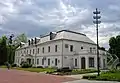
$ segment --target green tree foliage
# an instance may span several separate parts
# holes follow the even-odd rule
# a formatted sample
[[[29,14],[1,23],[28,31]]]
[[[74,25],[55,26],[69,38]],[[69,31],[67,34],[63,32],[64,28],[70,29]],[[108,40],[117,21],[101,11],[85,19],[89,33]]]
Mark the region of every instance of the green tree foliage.
[[[0,65],[3,64],[5,64],[3,63],[7,61],[7,43],[6,45],[7,37],[6,36],[2,36],[2,38],[0,38]]]
[[[109,52],[112,54],[114,54],[118,56],[120,60],[120,35],[119,35],[115,37],[111,37],[109,41],[109,47],[110,45]]]
[[[24,33],[19,35],[15,38],[14,43],[18,45],[19,45],[21,41],[22,42],[26,43],[27,41],[27,37]]]
[[[15,38],[13,38],[15,39],[11,41],[10,39],[5,36],[2,36],[0,39],[0,65],[2,65],[6,62],[8,61],[8,62],[12,64],[13,63],[14,63],[15,50],[20,46],[20,42],[27,42],[27,38],[25,34],[21,34],[19,35]],[[8,42],[9,41],[11,42]]]

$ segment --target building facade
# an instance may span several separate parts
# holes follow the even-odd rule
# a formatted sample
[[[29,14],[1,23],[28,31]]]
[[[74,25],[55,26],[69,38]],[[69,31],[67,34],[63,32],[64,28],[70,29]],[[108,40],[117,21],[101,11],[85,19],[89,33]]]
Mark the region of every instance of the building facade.
[[[96,69],[97,67],[97,53],[96,48],[97,50],[97,45],[90,39],[84,34],[79,33],[77,32],[66,30],[60,30],[62,31],[54,32],[50,32],[50,34],[43,36],[34,38],[29,40],[28,43],[24,43],[16,50],[15,55],[15,64],[20,65],[22,61],[26,61],[35,66],[52,67],[62,68],[63,67],[77,68],[84,69],[94,69],[92,68]],[[105,51],[103,51],[99,50],[100,62],[100,68],[103,69],[107,67],[107,58],[105,55]]]

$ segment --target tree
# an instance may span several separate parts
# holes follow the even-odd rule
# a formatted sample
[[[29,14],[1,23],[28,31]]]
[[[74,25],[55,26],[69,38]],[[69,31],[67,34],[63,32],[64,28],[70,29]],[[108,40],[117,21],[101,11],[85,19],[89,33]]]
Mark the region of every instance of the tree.
[[[8,56],[9,60],[8,59],[9,63],[13,64],[14,63],[15,51],[20,45],[21,41],[22,42],[26,43],[27,42],[27,38],[25,34],[24,33],[19,35],[13,40],[11,36],[10,35],[9,42],[10,43],[12,44],[9,44],[8,48],[9,52],[9,56],[8,54],[9,58]]]
[[[17,46],[18,45],[22,42],[26,43],[27,41],[27,37],[24,33],[19,35],[15,38],[14,42]]]
[[[2,38],[0,40],[0,65],[3,65],[7,60],[7,45],[6,47],[7,43],[6,45],[7,37],[6,36],[2,36]]]
[[[115,37],[111,37],[109,41],[109,47],[110,45],[109,52],[112,54],[114,54],[118,56],[120,60],[120,35],[119,35]]]

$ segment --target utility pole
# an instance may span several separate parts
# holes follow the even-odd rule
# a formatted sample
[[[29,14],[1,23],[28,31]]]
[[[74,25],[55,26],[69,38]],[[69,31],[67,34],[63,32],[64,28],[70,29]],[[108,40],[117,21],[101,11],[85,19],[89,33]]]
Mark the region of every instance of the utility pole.
[[[99,61],[99,51],[98,38],[98,24],[102,23],[101,22],[99,19],[102,17],[98,14],[100,14],[100,11],[98,11],[97,7],[96,10],[92,13],[96,16],[92,16],[94,17],[92,18],[96,20],[92,22],[95,24],[96,24],[96,28],[97,38],[97,65],[98,73],[98,77],[100,75],[100,71],[99,66],[100,66]]]
[[[10,53],[8,59],[8,61],[11,65],[12,61],[11,59],[12,59],[11,55],[12,57],[12,43],[13,45],[12,41],[13,42],[12,38],[14,37],[14,34],[11,34],[9,38],[9,40],[8,44],[10,48]]]

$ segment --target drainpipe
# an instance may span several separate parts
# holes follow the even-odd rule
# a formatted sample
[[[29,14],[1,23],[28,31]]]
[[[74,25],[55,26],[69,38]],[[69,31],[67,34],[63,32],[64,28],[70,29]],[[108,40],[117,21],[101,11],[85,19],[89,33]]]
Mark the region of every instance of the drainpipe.
[[[62,40],[62,69],[63,67],[63,38]]]

